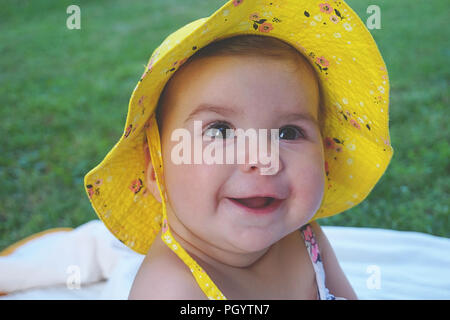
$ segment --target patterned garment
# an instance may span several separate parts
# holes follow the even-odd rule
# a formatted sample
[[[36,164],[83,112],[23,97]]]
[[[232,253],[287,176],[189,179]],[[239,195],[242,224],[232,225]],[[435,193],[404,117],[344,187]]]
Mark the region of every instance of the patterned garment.
[[[318,300],[347,300],[346,298],[340,297],[336,297],[332,294],[329,291],[325,284],[325,273],[322,260],[320,253],[318,244],[315,237],[313,230],[310,224],[306,224],[301,228],[299,229],[303,238],[313,266],[316,276],[316,280],[318,288]]]

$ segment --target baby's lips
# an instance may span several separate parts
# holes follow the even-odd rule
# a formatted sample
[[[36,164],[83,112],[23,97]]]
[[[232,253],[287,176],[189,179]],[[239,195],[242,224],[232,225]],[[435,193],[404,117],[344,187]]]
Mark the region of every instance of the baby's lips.
[[[281,193],[277,193],[265,192],[267,193],[249,194],[244,194],[229,196],[226,198],[235,199],[239,199],[237,200],[244,199],[263,198],[270,198],[282,200],[284,200],[288,197],[282,195]]]
[[[243,198],[237,199],[239,198],[233,198],[233,200],[235,200],[243,204],[248,207],[254,208],[258,208],[266,206],[270,204],[274,199],[275,198],[269,197],[254,197],[250,198]]]

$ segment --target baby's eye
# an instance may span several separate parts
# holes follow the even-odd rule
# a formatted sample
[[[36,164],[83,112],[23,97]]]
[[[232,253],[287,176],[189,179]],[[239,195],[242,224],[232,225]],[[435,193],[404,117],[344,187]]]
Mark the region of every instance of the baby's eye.
[[[280,139],[295,140],[301,137],[305,138],[305,135],[301,129],[299,127],[295,126],[288,126],[281,128],[279,131],[279,135]]]
[[[214,139],[226,139],[233,138],[234,136],[234,131],[227,122],[215,122],[207,128],[204,132],[204,134],[213,138]]]

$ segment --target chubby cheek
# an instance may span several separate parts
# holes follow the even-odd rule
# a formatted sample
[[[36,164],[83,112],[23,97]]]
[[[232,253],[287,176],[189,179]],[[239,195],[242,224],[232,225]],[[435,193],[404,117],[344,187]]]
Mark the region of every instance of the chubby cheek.
[[[216,200],[218,191],[220,187],[220,171],[211,166],[202,164],[193,164],[189,165],[185,164],[177,165],[168,162],[164,167],[165,175],[165,180],[169,201],[179,220],[193,229],[199,229],[201,226],[208,225],[208,220],[212,219],[217,206]]]
[[[298,165],[294,166],[290,166],[287,173],[289,177],[296,177],[295,179],[291,179],[291,209],[288,218],[291,222],[291,226],[295,226],[295,229],[306,223],[309,219],[313,217],[316,212],[319,208],[324,194],[325,180],[325,171],[323,166],[324,160],[319,152],[308,159],[302,159],[305,161],[300,161]]]

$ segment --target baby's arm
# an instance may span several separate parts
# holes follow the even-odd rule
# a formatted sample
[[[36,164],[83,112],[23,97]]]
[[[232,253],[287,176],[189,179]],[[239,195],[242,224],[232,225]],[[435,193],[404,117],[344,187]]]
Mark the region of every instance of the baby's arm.
[[[202,292],[191,273],[186,270],[186,266],[180,263],[179,257],[173,257],[162,254],[151,258],[147,255],[142,264],[134,280],[128,299],[135,300],[207,300],[206,295]]]
[[[351,285],[340,266],[333,249],[328,240],[326,236],[317,222],[314,221],[310,224],[316,236],[317,241],[323,262],[324,267],[326,276],[326,286],[334,296],[341,297],[354,300],[354,299],[358,299]]]

